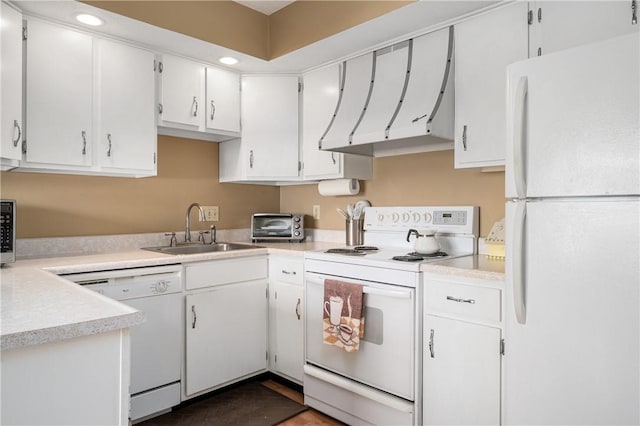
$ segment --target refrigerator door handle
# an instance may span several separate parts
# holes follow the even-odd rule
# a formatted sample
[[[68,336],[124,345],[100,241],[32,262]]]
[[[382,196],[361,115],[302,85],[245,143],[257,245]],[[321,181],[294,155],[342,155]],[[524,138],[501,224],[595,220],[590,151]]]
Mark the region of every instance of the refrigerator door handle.
[[[525,112],[526,100],[528,92],[528,81],[526,76],[522,76],[518,81],[515,95],[513,127],[513,162],[514,178],[517,197],[522,198],[526,197],[525,162],[524,154],[525,124]]]
[[[525,232],[526,210],[526,202],[517,202],[514,218],[512,264],[513,277],[512,278],[514,306],[516,319],[519,324],[526,324],[525,286],[526,287],[524,268],[524,254]]]

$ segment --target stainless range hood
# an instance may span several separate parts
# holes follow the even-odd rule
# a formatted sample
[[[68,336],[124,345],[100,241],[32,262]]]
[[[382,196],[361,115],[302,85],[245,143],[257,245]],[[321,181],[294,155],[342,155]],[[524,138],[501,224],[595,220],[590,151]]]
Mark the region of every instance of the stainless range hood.
[[[326,131],[319,142],[319,149],[371,156],[385,156],[453,148],[454,124],[453,55],[453,26],[398,43],[343,62],[340,68],[340,94],[334,115]]]

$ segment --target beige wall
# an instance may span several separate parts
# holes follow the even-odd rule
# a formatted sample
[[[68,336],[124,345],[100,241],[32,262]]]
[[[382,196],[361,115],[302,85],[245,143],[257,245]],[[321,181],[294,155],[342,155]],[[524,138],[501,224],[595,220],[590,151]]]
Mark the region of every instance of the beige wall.
[[[290,186],[281,188],[280,197],[280,210],[288,212],[305,213],[308,227],[327,229],[344,229],[344,220],[336,211],[336,207],[346,208],[347,204],[362,199],[368,199],[373,205],[382,206],[407,205],[475,205],[480,206],[480,235],[486,237],[494,222],[504,217],[504,172],[483,173],[476,169],[453,169],[453,151],[441,151],[436,152],[373,159],[373,180],[361,182],[361,192],[358,196],[324,197],[318,194],[317,185]],[[321,215],[319,220],[312,220],[312,208],[314,204],[321,205]]]
[[[343,31],[413,2],[397,0],[391,1],[369,0],[347,1],[319,1],[297,1],[271,15],[269,19],[269,57],[273,59],[339,32]]]
[[[335,209],[365,198],[377,206],[410,205],[478,205],[480,209],[481,236],[486,236],[493,223],[504,216],[504,173],[483,173],[474,169],[453,169],[453,151],[445,151],[374,159],[374,179],[361,181],[362,193],[353,197],[325,197],[318,195],[316,184],[279,187],[254,185],[218,183],[218,144],[193,140],[160,136],[158,142],[159,153],[158,176],[139,179],[14,172],[2,172],[0,176],[0,195],[4,198],[15,198],[18,203],[17,238],[74,236],[176,231],[184,230],[185,209],[193,201],[206,205],[217,205],[220,209],[219,229],[248,228],[252,212],[292,212],[305,213],[308,228],[344,229],[344,222]],[[321,219],[316,221],[311,218],[313,204],[321,205]],[[196,212],[192,212],[193,229],[206,229],[209,224],[198,224]]]
[[[171,1],[137,0],[120,1],[106,0],[85,0],[84,3],[122,15],[244,53],[263,59],[273,59],[307,45],[401,7],[414,1],[394,0],[351,0],[311,1],[299,0],[269,16],[228,0]]]
[[[279,211],[279,189],[275,187],[237,184],[218,183],[218,144],[193,140],[158,136],[158,176],[141,179],[12,172],[2,172],[0,176],[0,191],[2,198],[16,199],[18,213],[17,238],[74,236],[176,231],[184,230],[185,210],[191,202],[198,202],[203,205],[217,205],[220,209],[220,220],[216,225],[221,229],[249,227],[251,213],[258,211]],[[208,229],[209,223],[197,223],[197,213],[192,212],[191,221],[193,229]]]

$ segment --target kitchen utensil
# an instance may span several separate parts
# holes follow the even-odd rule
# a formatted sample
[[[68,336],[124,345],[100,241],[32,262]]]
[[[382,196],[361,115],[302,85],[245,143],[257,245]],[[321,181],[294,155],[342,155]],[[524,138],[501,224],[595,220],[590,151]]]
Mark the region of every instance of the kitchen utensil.
[[[344,210],[340,208],[336,208],[337,212],[346,219],[348,220],[349,218],[348,214]]]
[[[347,206],[348,217],[353,218],[353,215],[355,207],[354,204],[350,203]]]
[[[436,231],[432,229],[427,229],[419,231],[413,229],[409,229],[406,237],[408,243],[411,235],[415,235],[416,239],[414,243],[414,248],[415,252],[422,254],[430,254],[438,252],[440,250],[440,246],[435,236]]]

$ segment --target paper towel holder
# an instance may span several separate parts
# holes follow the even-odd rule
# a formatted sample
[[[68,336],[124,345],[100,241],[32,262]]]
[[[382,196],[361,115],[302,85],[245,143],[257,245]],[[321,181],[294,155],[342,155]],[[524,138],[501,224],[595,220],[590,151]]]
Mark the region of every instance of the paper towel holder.
[[[318,185],[318,191],[320,195],[327,196],[340,196],[357,195],[360,191],[360,185],[358,179],[335,179],[331,180],[327,180],[321,181]]]

